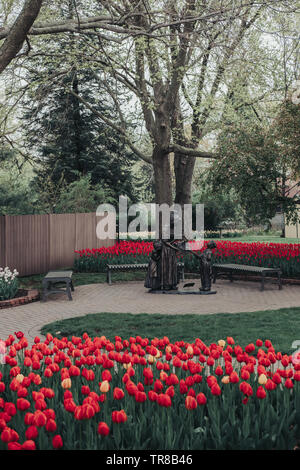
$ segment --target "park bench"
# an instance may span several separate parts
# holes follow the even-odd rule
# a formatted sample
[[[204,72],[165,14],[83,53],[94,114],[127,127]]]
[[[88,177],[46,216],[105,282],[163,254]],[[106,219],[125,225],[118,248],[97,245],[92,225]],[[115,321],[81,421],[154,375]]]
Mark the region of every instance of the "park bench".
[[[277,274],[277,278],[278,284],[279,289],[282,289],[281,272],[280,268],[268,268],[256,266],[243,265],[237,264],[212,264],[213,278],[213,283],[215,283],[217,277],[221,275],[227,275],[232,283],[233,281],[233,275],[237,274],[241,274],[260,275],[261,277],[261,286],[260,290],[263,291],[264,289],[265,281],[266,277],[271,277],[269,276],[273,274]]]
[[[43,290],[42,295],[42,300],[46,302],[46,297],[50,295],[50,294],[63,292],[68,295],[69,300],[73,300],[72,299],[71,291],[74,291],[72,280],[72,271],[51,271],[43,278],[42,285]],[[58,287],[61,284],[65,284],[65,289]]]
[[[111,279],[111,273],[114,272],[118,272],[139,271],[147,271],[148,267],[148,263],[135,264],[131,263],[133,264],[108,264],[107,267],[107,283],[111,285],[112,284]],[[180,278],[184,281],[184,263],[180,262],[177,265],[179,277]]]

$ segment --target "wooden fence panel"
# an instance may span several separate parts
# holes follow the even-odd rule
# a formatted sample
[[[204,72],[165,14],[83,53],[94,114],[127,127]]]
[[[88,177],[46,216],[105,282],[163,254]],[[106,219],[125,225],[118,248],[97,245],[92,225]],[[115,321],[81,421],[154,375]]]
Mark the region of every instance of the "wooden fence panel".
[[[63,268],[71,268],[73,264],[76,232],[76,214],[49,214],[50,222],[50,258],[49,267],[50,269]]]
[[[6,226],[6,239],[5,243],[6,259],[6,264],[12,269],[16,269],[22,275],[34,274],[46,272],[49,262],[49,220],[48,215],[24,215],[22,216],[5,216]]]
[[[3,269],[6,265],[6,232],[5,227],[6,225],[5,216],[0,216],[0,267],[3,267]]]
[[[47,271],[62,268],[72,268],[74,262],[76,249],[89,248],[97,248],[103,246],[110,246],[114,244],[116,240],[98,240],[96,233],[96,226],[99,220],[95,213],[77,214],[55,214],[35,215],[13,216],[0,216],[0,267],[8,266],[12,269],[17,269],[21,276],[46,273]]]

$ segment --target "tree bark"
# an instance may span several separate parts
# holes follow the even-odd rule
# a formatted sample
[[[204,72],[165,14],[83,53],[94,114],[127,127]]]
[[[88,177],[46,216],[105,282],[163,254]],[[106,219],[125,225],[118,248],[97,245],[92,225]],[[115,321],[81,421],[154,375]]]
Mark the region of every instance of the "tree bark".
[[[0,74],[6,68],[15,57],[21,49],[29,31],[38,15],[42,4],[43,0],[26,0],[22,10],[10,30],[5,40],[0,49]]]
[[[184,204],[192,204],[192,181],[196,158],[194,157],[188,157],[185,155],[175,151],[174,160],[174,169],[176,182],[176,186],[175,203],[179,204],[183,207]]]
[[[172,187],[172,175],[170,163],[170,159],[169,154],[164,151],[160,146],[155,146],[153,152],[153,167],[154,171],[155,193],[155,201],[157,204],[161,204],[165,203],[171,206],[173,202]]]

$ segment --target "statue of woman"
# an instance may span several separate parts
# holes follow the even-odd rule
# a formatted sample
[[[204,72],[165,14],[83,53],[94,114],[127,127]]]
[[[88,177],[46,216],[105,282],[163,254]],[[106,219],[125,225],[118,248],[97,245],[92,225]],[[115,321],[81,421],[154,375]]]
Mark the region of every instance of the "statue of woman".
[[[201,286],[200,291],[210,291],[211,289],[211,282],[213,273],[212,272],[212,249],[215,249],[217,246],[215,242],[211,241],[207,243],[207,247],[199,257],[201,262],[200,263],[200,268]]]

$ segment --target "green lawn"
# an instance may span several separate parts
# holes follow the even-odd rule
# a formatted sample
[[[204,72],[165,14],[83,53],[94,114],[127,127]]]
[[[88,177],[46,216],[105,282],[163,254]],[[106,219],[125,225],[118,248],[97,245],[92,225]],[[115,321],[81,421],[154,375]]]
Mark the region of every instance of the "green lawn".
[[[232,237],[231,238],[223,237],[216,240],[222,241],[227,240],[227,241],[236,242],[255,243],[253,242],[270,243],[287,243],[296,244],[300,243],[300,239],[298,238],[282,238],[277,236],[259,235],[252,235],[254,236]]]
[[[94,314],[58,321],[43,327],[42,334],[49,332],[56,336],[80,336],[86,331],[91,337],[104,335],[113,342],[116,336],[120,336],[124,339],[139,335],[151,339],[156,337],[160,338],[167,336],[171,341],[182,340],[186,342],[193,342],[197,337],[209,344],[231,335],[240,346],[245,346],[259,338],[263,340],[270,339],[276,351],[280,351],[289,354],[293,354],[292,343],[300,338],[300,307],[268,311],[262,311],[249,313],[202,315],[189,314],[181,315],[146,314],[114,313],[104,313]]]
[[[73,281],[75,287],[81,285],[85,285],[97,283],[102,283],[106,282],[106,273],[73,273],[72,277]],[[27,289],[35,289],[42,290],[42,280],[46,273],[44,274],[40,274],[28,276],[20,277],[19,276],[20,288]],[[138,280],[145,280],[145,272],[131,272],[125,273],[119,272],[121,273],[112,273],[112,282],[124,281],[123,282]]]

